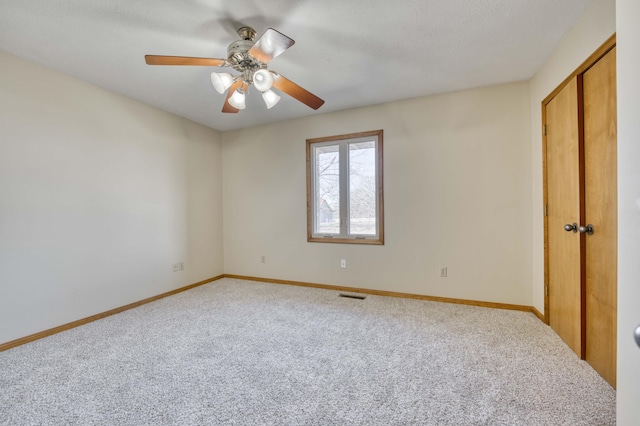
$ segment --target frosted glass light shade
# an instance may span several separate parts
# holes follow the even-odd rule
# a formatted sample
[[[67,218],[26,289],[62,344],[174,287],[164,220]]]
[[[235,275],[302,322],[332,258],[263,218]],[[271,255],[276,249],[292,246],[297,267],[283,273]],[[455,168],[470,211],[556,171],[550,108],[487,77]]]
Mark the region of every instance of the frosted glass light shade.
[[[231,106],[240,110],[245,109],[245,96],[244,92],[240,89],[237,89],[232,95],[229,99],[228,102]]]
[[[230,87],[233,82],[233,77],[228,73],[221,73],[211,72],[211,81],[215,90],[219,93],[222,94]]]
[[[272,73],[265,69],[260,69],[254,73],[253,78],[253,82],[256,89],[262,92],[268,91],[272,87],[273,83],[273,78]]]
[[[268,109],[270,109],[274,106],[280,101],[281,97],[271,90],[266,90],[262,95],[264,101]]]

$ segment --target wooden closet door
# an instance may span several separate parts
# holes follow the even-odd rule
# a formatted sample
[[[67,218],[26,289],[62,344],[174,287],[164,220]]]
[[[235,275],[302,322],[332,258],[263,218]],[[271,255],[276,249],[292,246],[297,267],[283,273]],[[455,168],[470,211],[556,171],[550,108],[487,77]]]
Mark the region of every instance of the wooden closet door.
[[[616,386],[616,338],[617,316],[617,139],[616,52],[615,47],[583,74],[585,178],[585,224],[593,225],[593,235],[586,235],[585,242],[586,299],[585,304],[586,347],[585,360],[614,387]]]
[[[546,165],[548,218],[547,223],[548,258],[549,324],[556,332],[578,356],[582,357],[581,318],[581,267],[580,234],[572,231],[567,232],[563,226],[580,223],[579,127],[577,78],[573,78],[546,106]]]

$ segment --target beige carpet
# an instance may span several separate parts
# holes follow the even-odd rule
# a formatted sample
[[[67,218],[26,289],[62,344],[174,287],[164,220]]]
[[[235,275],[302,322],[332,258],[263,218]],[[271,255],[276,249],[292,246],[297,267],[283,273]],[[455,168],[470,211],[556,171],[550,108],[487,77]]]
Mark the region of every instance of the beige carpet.
[[[365,300],[342,298],[334,291],[224,279],[90,324],[0,353],[0,425],[58,425],[62,424],[137,425],[263,424],[286,425],[604,425],[615,423],[615,391],[538,319],[528,313],[368,295]]]

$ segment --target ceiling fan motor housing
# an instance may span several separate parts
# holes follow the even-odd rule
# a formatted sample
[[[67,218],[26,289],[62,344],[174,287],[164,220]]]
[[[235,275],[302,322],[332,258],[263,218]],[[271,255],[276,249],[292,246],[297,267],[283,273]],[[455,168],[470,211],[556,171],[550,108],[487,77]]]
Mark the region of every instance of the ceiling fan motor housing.
[[[239,35],[243,39],[232,42],[228,47],[227,52],[228,61],[231,67],[240,72],[244,73],[248,71],[252,73],[262,68],[266,68],[266,64],[252,57],[248,52],[255,43],[255,30],[249,27],[243,27],[238,30]]]

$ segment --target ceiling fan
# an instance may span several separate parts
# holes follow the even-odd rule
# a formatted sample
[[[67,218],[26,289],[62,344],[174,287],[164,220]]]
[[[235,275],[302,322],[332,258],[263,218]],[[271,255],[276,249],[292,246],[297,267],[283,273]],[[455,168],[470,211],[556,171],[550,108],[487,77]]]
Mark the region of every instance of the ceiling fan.
[[[316,110],[324,104],[323,100],[280,74],[268,69],[269,62],[294,44],[294,40],[275,30],[270,28],[255,42],[256,31],[249,27],[242,27],[237,31],[241,39],[233,42],[228,46],[226,59],[174,56],[146,55],[145,60],[148,65],[181,65],[231,67],[242,74],[234,75],[224,72],[213,72],[210,77],[215,90],[222,94],[228,89],[227,95],[222,109],[223,113],[236,113],[241,109],[245,109],[245,96],[251,83],[261,93],[268,109],[279,103],[280,96],[273,91],[272,87],[287,94],[308,106]]]

